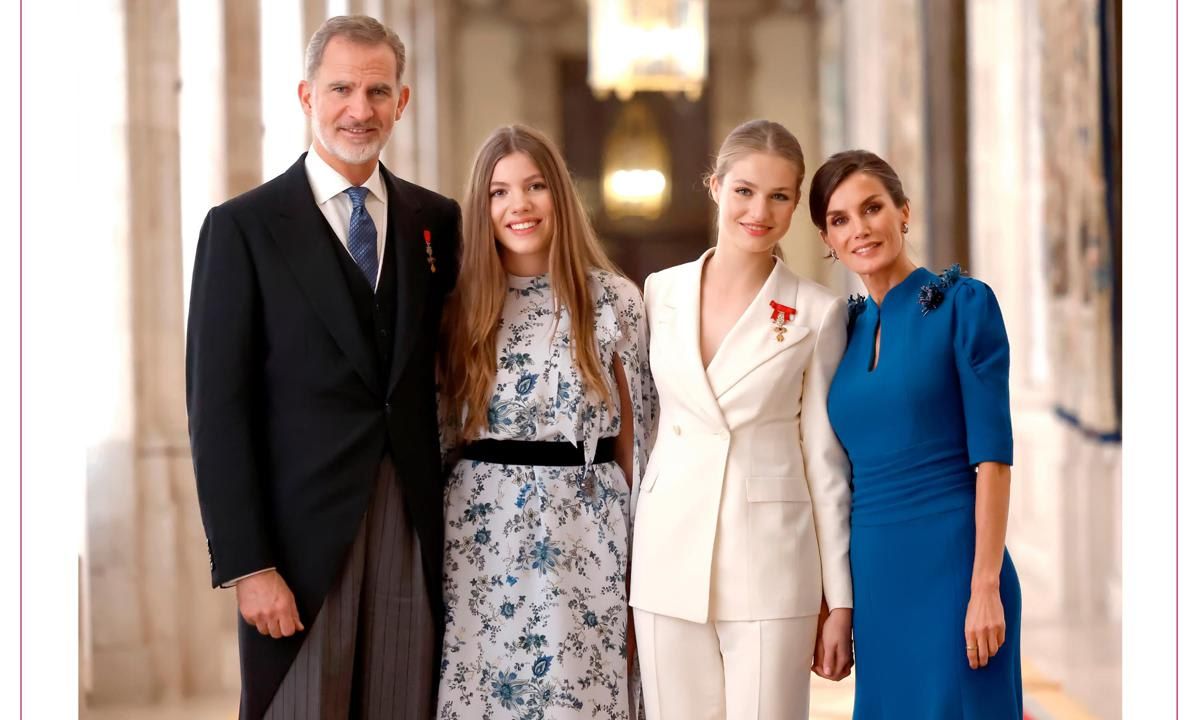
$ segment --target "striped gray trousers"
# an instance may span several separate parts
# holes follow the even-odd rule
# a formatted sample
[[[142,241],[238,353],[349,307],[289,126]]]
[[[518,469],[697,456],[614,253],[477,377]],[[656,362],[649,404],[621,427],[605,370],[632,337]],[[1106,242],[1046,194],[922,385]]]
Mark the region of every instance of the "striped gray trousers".
[[[391,459],[386,456],[380,467],[368,510],[345,563],[264,717],[268,720],[341,720],[349,718],[403,720],[429,720],[433,713],[435,643],[434,625],[422,570],[419,542],[406,511]]]

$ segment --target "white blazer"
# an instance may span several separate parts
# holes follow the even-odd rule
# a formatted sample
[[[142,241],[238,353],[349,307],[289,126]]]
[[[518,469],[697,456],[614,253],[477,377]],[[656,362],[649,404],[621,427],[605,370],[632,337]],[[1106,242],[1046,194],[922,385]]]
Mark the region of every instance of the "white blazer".
[[[645,303],[650,322],[650,362],[661,405],[657,436],[640,488],[633,540],[630,605],[642,610],[700,623],[719,620],[760,620],[809,616],[818,613],[823,592],[830,608],[852,607],[849,561],[850,465],[829,423],[826,407],[828,389],[846,345],[847,303],[820,285],[798,278],[780,259],[760,291],[726,337],[705,370],[699,350],[700,271],[711,249],[698,260],[650,275],[645,284]],[[771,321],[772,300],[797,310],[780,342]]]

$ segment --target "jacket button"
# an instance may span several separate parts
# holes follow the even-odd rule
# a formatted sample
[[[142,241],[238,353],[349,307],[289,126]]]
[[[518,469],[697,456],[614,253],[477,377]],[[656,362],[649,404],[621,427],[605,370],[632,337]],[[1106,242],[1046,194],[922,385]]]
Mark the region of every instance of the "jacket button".
[[[391,415],[392,407],[390,403],[390,402],[385,402],[384,407],[385,414]]]

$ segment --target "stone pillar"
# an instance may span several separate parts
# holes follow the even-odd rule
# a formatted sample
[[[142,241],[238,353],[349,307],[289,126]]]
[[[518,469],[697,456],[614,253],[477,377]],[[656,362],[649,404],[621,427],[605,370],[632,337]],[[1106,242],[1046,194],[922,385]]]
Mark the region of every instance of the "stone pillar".
[[[907,237],[910,257],[918,264],[927,264],[926,251],[927,211],[925,85],[920,12],[916,0],[819,0],[820,30],[816,41],[821,49],[820,63],[821,135],[826,155],[848,149],[863,149],[876,153],[889,162],[901,178],[911,202],[912,230]],[[831,286],[861,292],[859,280],[839,265],[825,274]],[[871,22],[861,22],[860,18],[876,18]]]
[[[306,62],[306,53],[309,42],[326,18],[326,0],[299,0],[302,4],[301,49],[302,63]],[[311,126],[306,120],[305,125],[305,150],[313,141]],[[306,67],[302,71],[302,78]]]
[[[95,696],[104,699],[126,698],[146,700],[180,696],[184,687],[178,595],[178,514],[174,499],[174,478],[189,475],[183,400],[179,193],[178,58],[177,3],[125,0],[126,33],[129,224],[126,249],[129,254],[130,322],[132,329],[132,369],[137,381],[132,390],[133,444],[131,456],[100,458],[96,474],[107,474],[111,484],[100,491],[110,493],[127,477],[120,509],[124,522],[106,529],[118,537],[96,538],[101,545],[115,541],[123,547],[124,568],[97,567],[92,579],[98,601],[94,607],[96,633]]]
[[[457,194],[465,187],[475,151],[497,125],[521,120],[524,93],[529,89],[522,83],[518,71],[520,58],[520,41],[517,32],[495,9],[489,8],[461,12],[455,24],[457,47],[453,70],[453,90],[456,109],[448,119],[455,126],[452,167],[454,173],[450,186]]]
[[[262,183],[262,127],[260,52],[260,26],[259,3],[234,0],[225,0],[223,6],[224,68],[226,188],[230,197],[246,191]]]
[[[791,227],[781,242],[788,265],[803,277],[823,283],[832,263],[824,259],[824,246],[809,218],[808,197],[812,176],[823,158],[820,143],[818,77],[818,26],[815,10],[798,5],[790,8],[785,5],[774,12],[753,20],[750,30],[752,65],[758,70],[749,78],[750,106],[756,116],[781,123],[797,137],[805,154],[806,170],[798,205],[792,219]]]
[[[924,52],[925,137],[929,140],[924,145],[927,174],[927,207],[923,227],[927,262],[935,272],[957,262],[970,269],[968,208],[969,186],[968,178],[969,152],[967,137],[966,36],[965,8],[963,0],[922,0],[920,10],[920,34],[917,39]]]

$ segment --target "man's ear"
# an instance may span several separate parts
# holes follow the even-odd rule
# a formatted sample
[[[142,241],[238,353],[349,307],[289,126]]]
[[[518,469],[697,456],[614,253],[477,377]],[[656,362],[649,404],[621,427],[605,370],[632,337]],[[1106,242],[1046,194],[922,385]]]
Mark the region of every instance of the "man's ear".
[[[311,102],[312,86],[306,81],[301,81],[298,86],[297,91],[299,100],[303,110],[306,115],[311,117],[312,113],[312,106]]]
[[[397,105],[394,119],[397,121],[399,120],[410,99],[410,95],[411,91],[409,86],[405,85],[401,85],[399,91],[399,101]]]

